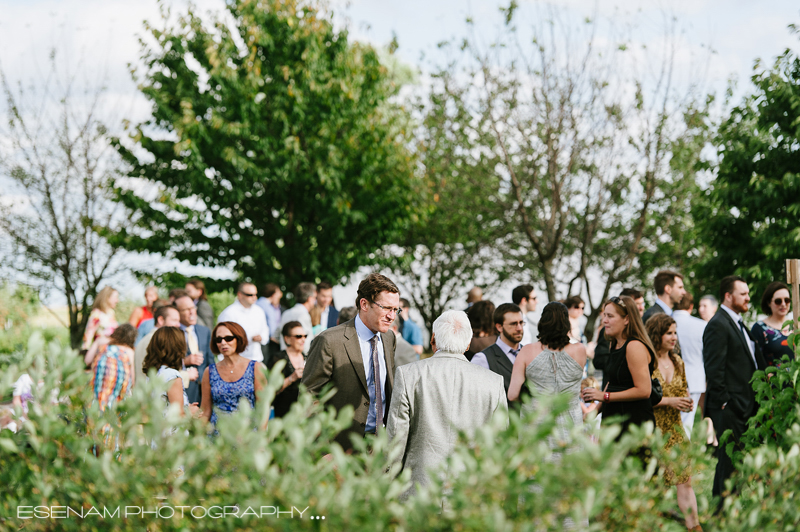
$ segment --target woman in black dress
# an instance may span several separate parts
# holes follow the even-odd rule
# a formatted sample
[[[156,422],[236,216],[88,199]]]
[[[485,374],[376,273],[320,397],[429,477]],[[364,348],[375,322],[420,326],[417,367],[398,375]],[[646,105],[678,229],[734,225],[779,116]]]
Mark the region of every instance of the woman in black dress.
[[[651,389],[651,376],[655,368],[654,350],[644,327],[637,308],[632,298],[626,296],[610,298],[603,307],[603,322],[606,337],[610,340],[610,352],[604,373],[608,375],[606,390],[602,391],[592,388],[584,388],[582,395],[585,401],[602,400],[602,424],[612,423],[613,418],[621,417],[622,429],[620,436],[626,432],[631,425],[640,425],[648,421],[655,423],[653,408],[650,401]]]
[[[276,418],[282,417],[289,412],[292,404],[297,401],[299,395],[300,381],[302,377],[305,364],[305,357],[303,350],[308,334],[299,321],[290,321],[283,326],[282,333],[287,348],[269,359],[269,366],[270,370],[281,360],[287,362],[282,371],[284,378],[283,386],[277,393],[273,403]]]

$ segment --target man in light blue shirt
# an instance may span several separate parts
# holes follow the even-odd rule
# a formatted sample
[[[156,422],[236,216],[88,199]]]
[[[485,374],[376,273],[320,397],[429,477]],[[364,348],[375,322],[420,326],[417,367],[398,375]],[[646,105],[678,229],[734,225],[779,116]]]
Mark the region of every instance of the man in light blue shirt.
[[[386,375],[387,374],[384,349],[381,335],[370,330],[364,323],[358,314],[355,319],[355,326],[358,338],[364,369],[369,368],[367,372],[367,379],[369,399],[369,407],[365,430],[365,433],[375,433],[377,428],[375,376],[371,362],[372,350],[372,342],[374,337],[377,349],[379,365],[379,380],[380,394],[382,398],[386,397],[385,389]],[[383,411],[382,416],[385,414],[385,406]],[[385,405],[385,399],[381,402]]]
[[[409,310],[410,312],[410,304],[408,300],[402,297],[400,300],[402,311],[401,316],[403,320],[402,336],[412,347],[418,355],[421,355],[423,351],[423,338],[421,330],[417,324],[410,319]]]

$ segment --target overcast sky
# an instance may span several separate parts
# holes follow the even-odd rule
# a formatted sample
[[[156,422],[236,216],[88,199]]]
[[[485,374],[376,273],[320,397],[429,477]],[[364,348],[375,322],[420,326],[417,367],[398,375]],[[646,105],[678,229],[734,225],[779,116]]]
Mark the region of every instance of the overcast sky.
[[[140,51],[137,36],[143,34],[143,20],[159,21],[158,3],[153,0],[0,0],[0,65],[10,81],[29,80],[46,71],[46,57],[50,49],[57,48],[59,60],[92,80],[104,79],[126,118],[142,120],[149,107],[137,94],[126,65],[138,62]],[[796,1],[695,0],[649,1],[628,0],[606,1],[563,0],[556,3],[570,19],[578,21],[588,17],[603,17],[632,25],[631,36],[636,42],[649,43],[662,31],[665,16],[675,16],[681,29],[681,46],[689,53],[703,54],[709,47],[715,51],[708,62],[707,85],[709,90],[722,91],[728,78],[734,76],[739,79],[738,94],[749,90],[749,78],[756,57],[769,61],[786,48],[800,49],[797,37],[790,35],[786,25],[800,22],[800,8]],[[348,27],[352,38],[384,46],[396,35],[400,46],[398,53],[402,60],[425,69],[439,57],[436,44],[465,34],[465,19],[469,16],[478,22],[481,32],[491,33],[500,25],[498,7],[506,2],[467,0],[332,0],[330,4],[339,25]],[[543,3],[520,0],[518,20],[521,26],[541,15]],[[201,11],[223,9],[224,0],[195,0]],[[166,0],[163,5],[185,11],[186,0]],[[351,299],[349,290],[338,295]]]

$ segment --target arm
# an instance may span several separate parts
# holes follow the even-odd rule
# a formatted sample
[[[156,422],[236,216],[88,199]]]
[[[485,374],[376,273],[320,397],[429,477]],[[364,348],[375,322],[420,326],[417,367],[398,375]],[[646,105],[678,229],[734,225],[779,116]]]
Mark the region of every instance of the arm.
[[[135,327],[137,326],[142,316],[143,312],[142,307],[136,307],[131,314],[128,323]]]
[[[703,337],[703,355],[707,384],[706,398],[708,406],[712,408],[720,408],[729,401],[730,397],[726,387],[725,377],[726,361],[728,347],[727,343],[728,335],[724,329],[723,322],[719,320],[712,320],[706,327]]]
[[[94,340],[95,335],[100,324],[100,320],[95,309],[90,314],[84,334],[83,338],[82,349],[88,350],[91,346]]]
[[[207,368],[204,372],[201,384],[201,418],[206,422],[210,421],[212,410],[212,401],[211,394],[209,368]]]
[[[509,401],[515,401],[519,399],[520,393],[525,380],[525,369],[530,361],[529,356],[530,350],[526,346],[523,353],[522,351],[517,357],[514,363],[507,397]]]
[[[261,401],[260,397],[262,390],[265,390],[268,384],[268,381],[266,373],[266,366],[262,363],[256,363],[254,372],[255,374],[254,385],[255,397],[257,403]],[[261,428],[261,430],[265,430],[269,420],[268,416]]]
[[[400,463],[402,465],[406,449],[410,427],[410,403],[404,382],[403,369],[401,367],[396,370],[394,378],[394,391],[387,419],[387,434],[392,446],[390,468],[396,464]]]
[[[92,346],[87,352],[84,358],[85,365],[88,367],[92,366],[95,359],[100,348],[108,344],[110,340],[106,337],[99,337],[92,345]]]
[[[178,404],[181,417],[185,415],[183,406],[184,404],[182,379],[177,378],[172,380],[167,392],[167,396],[170,406]]]
[[[313,341],[310,347],[302,380],[308,391],[314,395],[318,395],[326,384],[331,381],[333,370],[333,361],[325,336],[320,336]]]
[[[608,402],[615,402],[634,401],[642,399],[649,398],[651,393],[651,377],[648,364],[650,355],[646,347],[640,341],[631,341],[628,345],[626,352],[626,358],[628,366],[634,382],[634,386],[624,391],[609,393],[608,398]],[[586,400],[592,400],[605,401],[605,392],[591,388],[585,388],[582,392],[582,397]]]

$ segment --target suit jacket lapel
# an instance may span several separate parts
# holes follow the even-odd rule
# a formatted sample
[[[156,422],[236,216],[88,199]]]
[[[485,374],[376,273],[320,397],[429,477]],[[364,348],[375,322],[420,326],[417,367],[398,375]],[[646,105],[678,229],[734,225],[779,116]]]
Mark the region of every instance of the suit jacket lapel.
[[[387,396],[391,394],[391,389],[393,389],[393,379],[395,366],[394,361],[394,347],[396,344],[396,338],[391,338],[393,344],[390,350],[389,343],[390,339],[388,335],[394,333],[381,333],[381,340],[383,345],[385,362],[387,370],[387,375],[385,388],[387,389]]]
[[[744,337],[742,330],[739,326],[733,319],[724,309],[720,309],[721,313],[722,311],[729,322],[729,323],[734,329],[738,338],[739,338],[744,350],[747,355],[749,360],[757,370],[758,368],[754,361],[754,357],[755,356],[751,355],[750,347],[748,344],[747,339],[750,339],[748,332],[747,338]]]
[[[345,343],[344,341],[345,350],[364,390],[368,394],[367,379],[359,341],[354,321],[349,321],[344,331]]]

